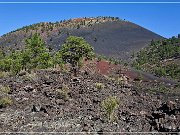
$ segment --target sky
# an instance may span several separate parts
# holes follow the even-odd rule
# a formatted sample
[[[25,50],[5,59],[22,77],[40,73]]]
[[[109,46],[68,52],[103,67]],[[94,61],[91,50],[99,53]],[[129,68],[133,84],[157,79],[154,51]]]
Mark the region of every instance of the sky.
[[[22,27],[28,25],[41,22],[54,22],[66,19],[75,18],[85,17],[108,16],[118,17],[132,22],[144,27],[154,32],[167,38],[178,35],[180,32],[180,3],[166,3],[136,4],[133,3],[129,4],[104,4],[100,3],[82,4],[27,4],[2,4],[3,0],[0,1],[0,36],[4,34]],[[15,0],[4,0],[6,2],[15,2]],[[160,2],[168,2],[168,0],[158,0]],[[49,0],[39,0],[39,2],[46,2]],[[100,2],[106,2],[109,0],[98,0]],[[138,1],[136,0],[129,0],[129,2],[133,2]],[[180,2],[180,0],[172,0],[175,2]],[[115,3],[121,0],[113,0]],[[90,2],[97,1],[97,0],[89,0]],[[28,0],[34,2],[38,0]],[[70,0],[68,2],[74,2],[76,1]],[[157,0],[151,0],[151,2],[153,1],[157,2]],[[140,2],[144,0],[137,0]],[[24,0],[18,0],[20,2]],[[55,2],[59,0],[53,0]],[[79,2],[83,0],[78,0]]]

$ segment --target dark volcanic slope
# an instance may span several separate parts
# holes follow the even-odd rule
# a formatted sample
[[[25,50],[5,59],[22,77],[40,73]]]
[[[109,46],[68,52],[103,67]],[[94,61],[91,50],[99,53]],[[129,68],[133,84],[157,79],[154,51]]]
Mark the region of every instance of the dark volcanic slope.
[[[31,33],[37,32],[41,33],[42,37],[46,40],[47,44],[54,48],[58,48],[65,40],[69,35],[81,36],[85,38],[90,44],[94,46],[95,50],[98,54],[103,54],[107,56],[113,56],[123,58],[130,57],[130,52],[138,50],[145,46],[153,39],[158,39],[162,38],[162,37],[148,30],[133,23],[125,21],[109,18],[82,18],[80,19],[74,19],[59,23],[41,23],[26,27],[16,31],[0,37],[0,45],[6,46],[10,46],[15,44],[18,45],[23,45],[23,40],[31,35]],[[81,24],[84,22],[86,24]]]
[[[34,132],[38,132],[34,134],[42,134],[39,132],[79,132],[77,133],[61,133],[64,135],[66,134],[71,135],[118,135],[121,133],[109,133],[112,132],[180,132],[180,96],[172,97],[168,96],[166,100],[162,94],[151,94],[146,91],[139,91],[139,89],[133,86],[125,87],[97,73],[88,72],[89,75],[87,75],[80,73],[79,79],[73,79],[70,74],[56,70],[52,71],[42,70],[33,73],[24,75],[25,76],[0,78],[1,90],[0,88],[0,97],[11,97],[13,104],[4,108],[0,108],[0,132],[32,132],[27,134],[31,134]],[[114,122],[108,121],[104,110],[101,106],[102,101],[111,96],[116,96],[119,102],[117,109],[114,112]],[[1,89],[3,87],[9,87],[12,92],[8,93],[4,93]],[[96,83],[101,83],[105,86],[101,89],[96,88]],[[78,133],[80,132],[94,132],[92,133]],[[127,83],[131,85],[131,82]]]

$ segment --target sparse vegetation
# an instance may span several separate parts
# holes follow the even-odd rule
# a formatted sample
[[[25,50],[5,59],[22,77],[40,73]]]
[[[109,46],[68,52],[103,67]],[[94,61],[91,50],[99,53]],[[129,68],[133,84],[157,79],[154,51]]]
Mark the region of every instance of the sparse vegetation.
[[[26,33],[27,33],[31,30],[36,31],[40,30],[43,33],[47,31],[53,31],[54,28],[62,27],[66,27],[69,26],[73,28],[79,29],[81,27],[87,25],[85,26],[90,26],[94,23],[98,23],[102,21],[102,20],[105,21],[125,21],[117,17],[103,16],[99,16],[95,18],[93,17],[90,19],[89,19],[85,17],[81,19],[77,20],[76,19],[62,20],[58,22],[59,21],[52,23],[53,22],[48,22],[44,23],[44,22],[39,23],[30,25],[29,26],[25,26],[21,28],[10,32],[2,36],[6,36],[9,35],[9,34],[14,32],[21,31],[21,30],[25,32]]]
[[[106,86],[102,83],[95,83],[95,87],[98,89],[102,89]]]
[[[1,71],[0,72],[0,78],[8,77],[10,75],[9,72]]]
[[[2,44],[8,43],[9,49],[5,51],[0,47],[0,121],[1,131],[40,131],[44,130],[48,132],[52,130],[59,131],[77,131],[89,133],[95,130],[97,134],[102,134],[106,132],[118,131],[129,132],[149,132],[153,131],[168,132],[179,132],[179,121],[178,116],[179,112],[179,82],[165,78],[159,78],[147,73],[135,70],[124,66],[129,66],[128,59],[125,63],[120,60],[121,54],[127,59],[125,55],[129,55],[128,49],[135,49],[128,45],[131,34],[121,31],[121,27],[126,30],[131,31],[131,26],[137,26],[123,22],[111,22],[100,24],[106,22],[107,18],[98,17],[96,18],[79,18],[67,21],[52,23],[43,23],[26,27],[17,33],[13,33],[6,38],[4,37],[0,38]],[[178,79],[179,72],[177,60],[179,56],[176,49],[170,46],[164,47],[168,44],[165,39],[161,42],[157,42],[152,41],[152,49],[157,49],[157,51],[147,48],[143,49],[137,57],[135,62],[137,68],[152,72],[158,76],[163,76]],[[133,33],[137,33],[132,37],[140,44],[148,41],[148,38],[154,37],[156,39],[161,37],[150,32],[150,37],[148,31],[138,26],[133,28]],[[101,56],[93,58],[94,54],[92,46],[85,41],[86,40],[96,45],[98,54],[104,54],[110,57]],[[63,43],[64,38],[72,34],[75,35],[82,35],[86,38],[71,36]],[[169,43],[179,46],[179,40],[177,43],[174,38]],[[160,50],[164,48],[170,52],[170,54],[164,54]],[[121,38],[117,38],[118,33],[123,33]],[[78,74],[78,77],[74,77],[69,70],[73,71],[74,75]],[[25,36],[27,38],[24,43],[20,43]],[[122,44],[123,49],[119,48],[118,44]],[[139,36],[138,32],[139,30],[143,31]],[[132,46],[137,46],[132,40]],[[63,44],[62,46],[56,46],[56,44]],[[127,46],[127,48],[123,46],[124,42]],[[117,18],[110,18],[116,21]],[[69,26],[62,29],[60,29],[64,26]],[[120,57],[118,60],[113,57]],[[83,29],[88,30],[84,33]],[[38,34],[34,32],[43,32]],[[52,50],[60,48],[60,50]],[[97,24],[94,28],[95,22]],[[120,27],[116,26],[120,24]],[[143,34],[147,32],[147,35]]]
[[[139,73],[135,80],[139,81],[140,83],[143,79],[143,75],[140,73]]]
[[[106,114],[107,117],[109,121],[112,121],[115,117],[115,111],[118,107],[119,103],[116,97],[114,96],[106,98],[104,101],[102,101],[101,105]]]
[[[158,76],[170,77],[171,78],[179,80],[180,72],[180,67],[178,63],[174,63],[173,60],[179,59],[180,53],[180,39],[175,37],[171,37],[173,38],[156,41],[152,41],[149,47],[146,48],[142,50],[135,56],[136,58],[133,64],[133,65],[136,69],[141,70],[147,71],[153,73]]]
[[[2,97],[0,100],[0,107],[6,107],[13,104],[13,102],[11,98],[9,97]]]
[[[97,55],[96,53],[96,57],[98,61],[105,60],[109,59],[105,56],[103,55]]]
[[[11,92],[11,88],[8,86],[6,86],[0,85],[0,91],[4,93],[8,93],[7,94]]]
[[[58,97],[63,98],[61,99],[68,100],[69,98],[69,94],[68,96],[69,90],[69,89],[67,85],[63,85],[61,89],[57,89],[56,91],[58,92]]]
[[[121,78],[118,77],[116,80],[117,84],[121,86],[124,86],[124,81],[121,76]]]
[[[37,80],[37,76],[35,72],[33,71],[29,72],[31,73],[25,72],[27,73],[23,76],[24,80],[32,81],[36,81]]]

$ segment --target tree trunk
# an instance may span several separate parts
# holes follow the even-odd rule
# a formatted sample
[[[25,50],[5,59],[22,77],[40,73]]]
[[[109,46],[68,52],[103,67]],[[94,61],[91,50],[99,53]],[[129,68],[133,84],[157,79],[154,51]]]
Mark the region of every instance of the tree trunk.
[[[72,71],[75,77],[77,77],[77,62],[73,62],[72,67]]]

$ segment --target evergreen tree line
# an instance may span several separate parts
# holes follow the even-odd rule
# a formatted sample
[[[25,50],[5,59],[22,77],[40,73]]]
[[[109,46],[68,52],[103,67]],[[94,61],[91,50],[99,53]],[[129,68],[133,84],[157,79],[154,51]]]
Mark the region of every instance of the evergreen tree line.
[[[63,66],[63,64],[68,63],[69,63],[74,67],[78,66],[78,63],[83,57],[92,58],[94,55],[92,46],[87,43],[84,39],[80,37],[70,36],[62,46],[60,50],[56,52],[52,52],[47,48],[45,43],[41,37],[40,34],[36,33],[31,37],[26,39],[25,42],[25,48],[21,50],[14,50],[7,53],[4,52],[6,51],[0,50],[0,71],[10,72],[14,74],[18,74],[21,70],[31,71],[33,69],[44,69],[54,67],[57,65]]]
[[[171,60],[175,60],[179,58],[180,58],[180,37],[178,36],[179,37],[174,37],[167,39],[156,41],[154,41],[152,40],[150,45],[147,47],[143,49],[134,56],[135,58],[133,65],[136,69],[142,70],[149,71],[153,73],[158,76],[169,76],[172,78],[176,79],[180,79],[180,66],[174,62],[171,62],[169,63],[165,61]]]

